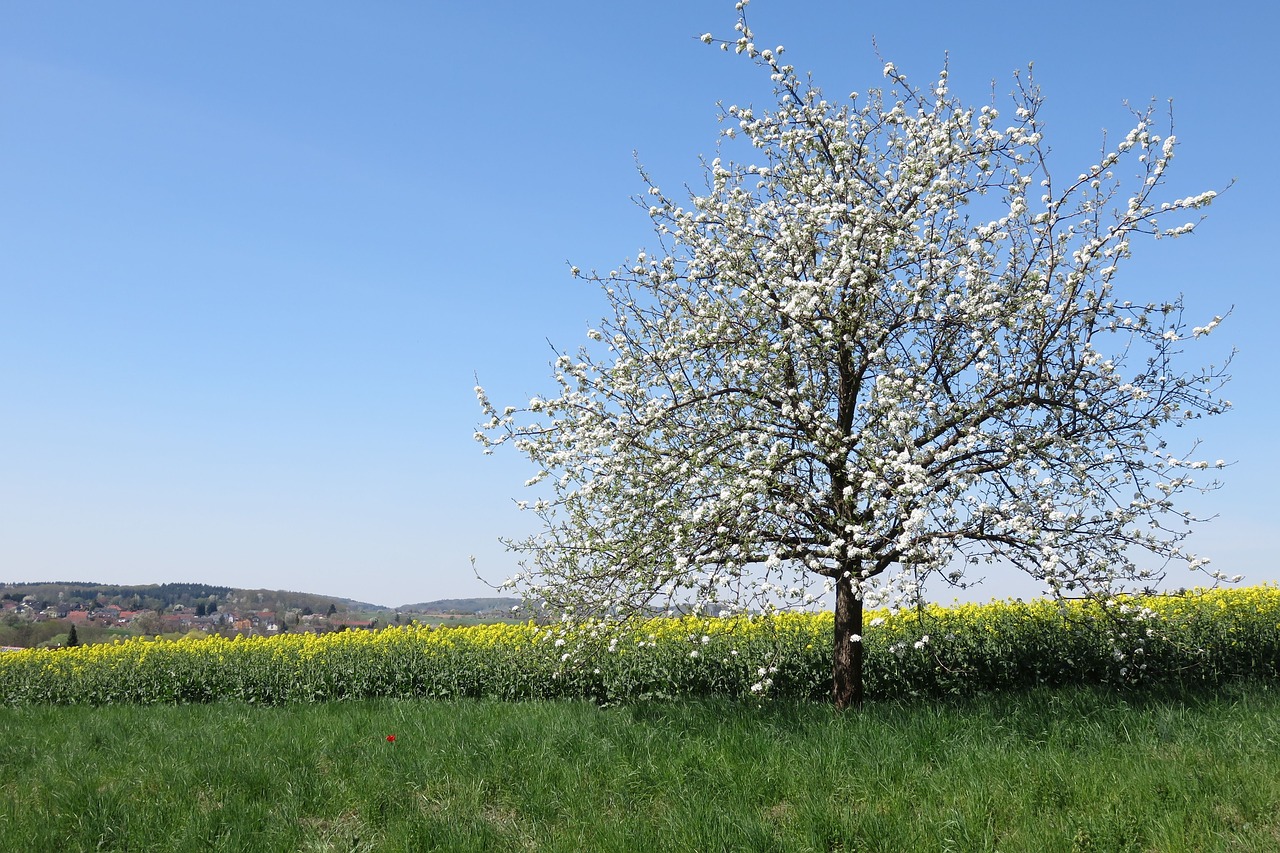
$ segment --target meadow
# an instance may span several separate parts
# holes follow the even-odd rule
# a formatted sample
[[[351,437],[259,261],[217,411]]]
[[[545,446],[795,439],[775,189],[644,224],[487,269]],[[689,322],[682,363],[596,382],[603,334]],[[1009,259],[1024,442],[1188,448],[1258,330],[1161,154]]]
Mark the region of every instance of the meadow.
[[[722,699],[641,702],[606,709],[586,701],[374,700],[266,707],[234,702],[199,705],[27,706],[0,710],[0,850],[254,851],[778,851],[1265,851],[1280,849],[1280,696],[1261,683],[1192,696],[1141,699],[1098,688],[1044,688],[974,700],[875,703],[858,714],[837,714],[824,704],[786,700],[758,704]]]
[[[63,650],[31,650],[0,654],[0,849],[6,850],[697,851],[1262,851],[1280,848],[1280,589],[1259,587],[1084,605],[1010,602],[872,615],[866,634],[869,705],[858,713],[837,714],[823,699],[828,681],[830,615],[656,619],[629,626],[493,625],[239,639],[137,640]]]

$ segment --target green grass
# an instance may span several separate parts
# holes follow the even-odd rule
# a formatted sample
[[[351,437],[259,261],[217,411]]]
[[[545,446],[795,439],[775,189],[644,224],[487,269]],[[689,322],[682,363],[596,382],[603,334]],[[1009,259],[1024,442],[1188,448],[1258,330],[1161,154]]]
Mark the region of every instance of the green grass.
[[[881,704],[842,717],[823,704],[780,702],[760,706],[717,700],[641,703],[604,709],[585,702],[527,702],[373,700],[273,707],[228,703],[177,706],[21,707],[0,710],[0,849],[18,851],[128,850],[133,851],[698,851],[1265,851],[1280,847],[1280,691],[1256,682],[1211,695],[1139,699],[1093,689],[1063,688],[944,704]]]

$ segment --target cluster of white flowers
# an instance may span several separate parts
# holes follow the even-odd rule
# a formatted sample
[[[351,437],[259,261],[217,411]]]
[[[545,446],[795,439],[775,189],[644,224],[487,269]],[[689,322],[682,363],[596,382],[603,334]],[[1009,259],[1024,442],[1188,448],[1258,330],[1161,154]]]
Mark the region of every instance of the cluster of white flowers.
[[[709,162],[707,192],[679,204],[645,176],[648,208],[662,252],[639,255],[606,275],[572,273],[600,285],[614,313],[588,332],[589,347],[554,362],[558,394],[499,410],[476,388],[486,420],[476,435],[486,450],[510,442],[534,464],[542,532],[510,544],[529,560],[511,586],[568,613],[615,615],[696,606],[733,611],[812,605],[836,588],[860,605],[904,606],[920,600],[929,577],[963,583],[957,562],[1005,561],[1029,572],[1057,596],[1099,595],[1156,582],[1160,573],[1141,564],[1143,553],[1201,570],[1205,563],[1182,548],[1193,518],[1174,505],[1180,492],[1214,487],[1169,474],[1170,467],[1207,468],[1207,461],[1165,461],[1159,428],[1225,410],[1223,366],[1181,373],[1173,368],[1185,342],[1212,333],[1223,318],[1187,329],[1178,303],[1140,306],[1116,297],[1117,276],[1136,236],[1184,233],[1194,226],[1163,227],[1157,219],[1208,206],[1213,192],[1159,201],[1176,142],[1154,133],[1151,110],[1113,150],[1061,187],[1047,170],[1040,93],[1029,74],[1016,79],[1012,125],[1001,128],[995,107],[970,108],[951,95],[945,70],[928,89],[916,89],[890,62],[883,70],[893,87],[834,103],[779,58],[783,49],[759,50],[743,17],[730,44],[767,72],[779,97],[773,110],[729,105],[726,134],[746,137],[757,163]],[[845,639],[859,643],[860,617]],[[1137,169],[1136,188],[1118,177]]]

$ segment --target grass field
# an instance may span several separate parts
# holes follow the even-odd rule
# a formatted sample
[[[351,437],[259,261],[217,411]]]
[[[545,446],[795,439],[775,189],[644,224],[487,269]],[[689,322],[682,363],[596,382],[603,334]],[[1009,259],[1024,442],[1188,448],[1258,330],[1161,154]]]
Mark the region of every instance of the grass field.
[[[234,702],[186,705],[26,706],[0,710],[0,849],[14,851],[486,851],[1151,851],[1280,851],[1280,692],[1263,681],[1220,691],[1156,699],[1086,688],[1047,688],[950,703],[881,703],[842,717],[821,703],[702,701],[643,702],[605,708],[581,701],[534,702],[371,700],[263,707]]]

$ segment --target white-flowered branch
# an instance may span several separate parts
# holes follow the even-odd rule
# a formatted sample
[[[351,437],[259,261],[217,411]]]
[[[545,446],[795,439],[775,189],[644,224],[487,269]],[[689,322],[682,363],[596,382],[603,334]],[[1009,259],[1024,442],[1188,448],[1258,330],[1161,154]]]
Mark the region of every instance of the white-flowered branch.
[[[476,389],[487,419],[475,436],[488,449],[510,443],[535,464],[535,499],[520,503],[543,521],[539,533],[508,544],[526,557],[511,584],[551,607],[588,615],[647,612],[679,600],[729,610],[813,603],[833,589],[859,612],[844,631],[857,646],[863,602],[900,606],[918,599],[931,575],[962,585],[968,562],[1001,561],[1021,567],[1057,596],[1104,595],[1154,585],[1176,561],[1226,580],[1183,546],[1194,519],[1175,500],[1186,491],[1209,489],[1196,444],[1170,452],[1163,428],[1224,411],[1225,364],[1189,368],[1182,363],[1186,344],[1215,330],[1221,316],[1193,327],[1184,320],[1180,295],[1158,304],[1126,302],[1119,285],[1135,239],[1188,235],[1215,194],[1161,198],[1177,144],[1150,109],[1135,112],[1133,129],[1085,169],[1064,179],[1048,170],[1040,94],[1030,74],[1016,76],[1008,118],[993,104],[971,108],[951,94],[945,69],[927,89],[914,85],[891,63],[883,69],[889,86],[835,102],[783,60],[783,50],[757,47],[741,2],[734,39],[701,38],[744,56],[771,77],[777,101],[770,109],[724,107],[725,135],[750,142],[749,162],[707,162],[705,194],[673,198],[641,171],[658,247],[607,273],[571,271],[602,288],[612,311],[575,354],[556,353],[553,394],[501,409]]]

